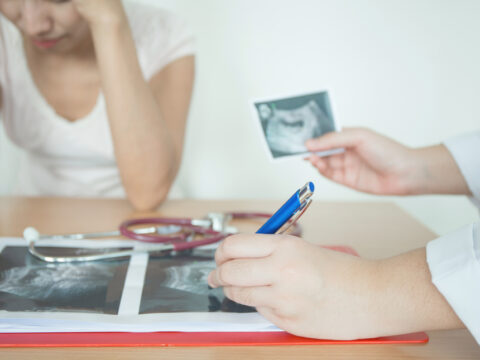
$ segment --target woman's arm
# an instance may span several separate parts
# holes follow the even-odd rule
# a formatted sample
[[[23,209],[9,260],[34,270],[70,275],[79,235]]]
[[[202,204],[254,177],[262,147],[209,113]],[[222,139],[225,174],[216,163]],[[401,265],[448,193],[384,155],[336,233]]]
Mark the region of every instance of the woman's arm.
[[[157,74],[148,82],[144,79],[138,60],[135,46],[125,13],[120,0],[75,0],[78,10],[89,22],[95,48],[103,92],[105,96],[117,163],[127,195],[134,207],[140,210],[153,209],[165,199],[178,171],[182,154],[185,125],[192,91],[194,76],[194,56],[185,57],[173,62]]]

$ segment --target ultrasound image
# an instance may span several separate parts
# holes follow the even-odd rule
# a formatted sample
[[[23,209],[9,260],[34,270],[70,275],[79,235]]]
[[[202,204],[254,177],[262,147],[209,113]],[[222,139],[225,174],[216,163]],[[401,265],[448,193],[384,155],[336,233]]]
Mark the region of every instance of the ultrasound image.
[[[169,257],[157,258],[151,256],[148,264],[140,309],[140,314],[164,312],[214,312],[218,311],[227,312],[255,312],[254,308],[242,305],[234,302],[224,296],[222,288],[210,289],[207,284],[207,276],[215,267],[214,250],[195,249],[193,253]]]
[[[38,312],[75,312],[117,315],[119,308],[129,262],[128,256],[122,260],[111,260],[77,263],[57,264],[47,263],[32,257],[25,246],[6,246],[0,254],[0,310]],[[183,312],[255,312],[254,308],[235,303],[224,296],[221,288],[212,289],[207,286],[207,275],[215,268],[214,250],[197,249],[192,252],[185,252],[172,255],[159,254],[155,255],[151,254],[148,261],[139,312],[141,314]],[[75,255],[101,251],[97,249],[39,247],[42,253],[56,256]],[[109,250],[121,250],[113,248]]]
[[[7,246],[0,254],[0,310],[15,311],[60,311],[117,314],[123,289],[128,264],[128,260],[114,261],[102,261],[74,264],[52,264],[40,261],[29,254],[26,247]],[[48,253],[76,254],[84,252],[84,249],[66,248],[49,248],[41,250]]]

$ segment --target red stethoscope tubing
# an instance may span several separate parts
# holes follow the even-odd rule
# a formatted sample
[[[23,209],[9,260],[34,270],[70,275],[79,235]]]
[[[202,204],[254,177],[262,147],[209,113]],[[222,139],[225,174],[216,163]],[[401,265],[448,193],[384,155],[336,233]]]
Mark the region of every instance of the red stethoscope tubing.
[[[177,251],[185,250],[218,242],[232,234],[220,232],[212,229],[197,226],[192,224],[192,219],[186,218],[141,218],[137,219],[126,220],[120,225],[119,230],[122,235],[128,238],[139,241],[151,243],[168,243]],[[187,231],[174,235],[138,234],[128,228],[138,225],[148,225],[146,224],[172,225],[176,225]],[[240,212],[233,212],[228,214],[234,219],[270,218],[271,214],[262,213]],[[295,223],[291,235],[301,236],[301,227]],[[204,238],[200,240],[187,241],[188,237],[194,234],[204,235]]]

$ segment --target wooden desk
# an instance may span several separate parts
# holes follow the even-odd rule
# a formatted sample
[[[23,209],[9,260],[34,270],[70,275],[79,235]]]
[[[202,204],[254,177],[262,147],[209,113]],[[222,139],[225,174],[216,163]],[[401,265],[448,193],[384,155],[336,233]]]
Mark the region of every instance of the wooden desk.
[[[162,348],[158,347],[140,348],[68,348],[0,349],[1,359],[93,359],[157,359],[161,358],[193,360],[204,359],[319,359],[406,359],[480,359],[480,348],[466,330],[429,332],[430,342],[426,345],[343,345],[264,347],[232,347]],[[363,257],[376,258],[387,257],[424,245],[436,235],[396,206],[390,203],[327,203],[315,202],[301,220],[304,230],[304,236],[307,240],[325,244],[343,244],[353,246]],[[34,226],[44,233],[60,233],[97,231],[115,228],[121,220],[134,216],[143,216],[147,214],[134,213],[125,200],[41,199],[11,198],[0,198],[0,236],[21,236],[23,229],[28,226]],[[207,211],[249,210],[270,212],[281,203],[273,201],[202,201],[181,200],[166,202],[156,213],[165,216],[202,217]],[[242,226],[238,223],[239,227],[252,229],[254,225]]]

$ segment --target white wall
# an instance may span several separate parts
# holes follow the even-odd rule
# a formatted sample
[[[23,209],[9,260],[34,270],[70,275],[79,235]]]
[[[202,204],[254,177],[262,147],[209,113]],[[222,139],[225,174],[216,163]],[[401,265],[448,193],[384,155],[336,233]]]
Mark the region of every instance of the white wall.
[[[335,116],[343,126],[368,126],[412,146],[432,144],[452,135],[480,128],[480,110],[478,106],[480,75],[480,2],[474,0],[222,0],[142,0],[172,9],[189,22],[197,37],[197,82],[188,129],[184,160],[179,179],[191,198],[284,198],[305,181],[313,178],[319,190],[315,200],[341,200],[380,199],[359,194],[321,179],[309,165],[298,160],[272,164],[265,154],[251,116],[249,100],[256,97],[266,97],[287,93],[301,93],[316,89],[328,89],[331,93]],[[478,214],[465,198],[439,197],[393,199],[436,231],[442,233],[475,219]]]

